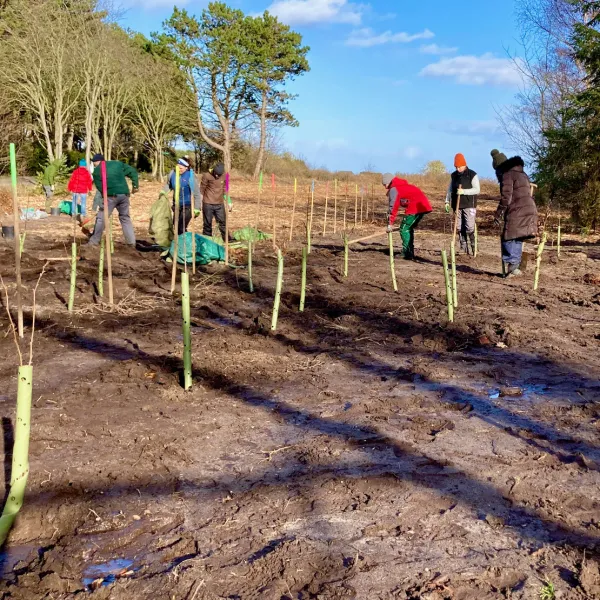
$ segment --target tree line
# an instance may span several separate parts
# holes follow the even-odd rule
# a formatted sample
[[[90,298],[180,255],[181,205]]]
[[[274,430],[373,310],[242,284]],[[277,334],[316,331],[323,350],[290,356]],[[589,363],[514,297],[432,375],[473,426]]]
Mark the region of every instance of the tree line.
[[[574,224],[585,233],[596,229],[600,219],[600,0],[524,0],[519,5],[518,20],[520,27],[520,54],[513,60],[522,75],[523,85],[515,105],[500,113],[501,121],[512,142],[533,164],[541,201],[551,208],[566,208],[570,211]]]
[[[63,161],[73,153],[85,155],[87,162],[95,152],[102,152],[107,160],[114,158],[147,164],[154,177],[161,178],[166,170],[165,157],[174,152],[174,143],[180,139],[193,144],[201,162],[221,159],[230,171],[241,149],[247,149],[252,139],[255,176],[261,171],[271,131],[282,125],[298,125],[288,106],[294,97],[285,90],[290,80],[308,71],[307,48],[300,35],[268,13],[252,17],[221,2],[213,2],[197,17],[177,8],[159,31],[148,37],[119,26],[118,16],[102,8],[97,0],[6,0],[0,4],[0,143],[6,147],[9,141],[16,141],[22,161],[35,168],[45,161]]]

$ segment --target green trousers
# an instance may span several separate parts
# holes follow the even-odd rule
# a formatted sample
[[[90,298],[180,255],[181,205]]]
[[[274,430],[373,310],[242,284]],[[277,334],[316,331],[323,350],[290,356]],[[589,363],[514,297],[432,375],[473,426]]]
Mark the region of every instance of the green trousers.
[[[404,215],[400,228],[400,236],[402,241],[403,251],[403,257],[407,259],[414,259],[414,230],[418,225],[427,212],[413,215]]]

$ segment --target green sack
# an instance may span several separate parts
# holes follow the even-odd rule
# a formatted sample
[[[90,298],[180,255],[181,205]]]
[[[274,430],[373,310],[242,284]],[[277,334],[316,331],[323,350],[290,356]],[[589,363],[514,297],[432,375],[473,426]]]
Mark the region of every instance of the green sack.
[[[247,226],[232,233],[232,237],[237,241],[254,241],[252,242],[268,240],[272,238],[272,234],[268,234],[250,226]]]
[[[225,248],[221,245],[216,243],[210,238],[195,234],[196,244],[196,255],[195,260],[196,264],[205,265],[213,261],[225,261]],[[192,264],[194,260],[192,250],[193,232],[187,232],[179,236],[178,243],[178,255],[177,260],[179,264]],[[168,256],[172,258],[174,255],[174,250],[175,242],[173,241],[170,246]]]
[[[72,202],[70,201],[61,201],[58,207],[61,214],[73,215],[72,214]],[[77,214],[81,214],[81,207],[78,203],[77,208]]]
[[[162,190],[159,197],[152,206],[150,212],[150,216],[149,233],[157,245],[168,249],[174,238],[172,215],[171,209],[168,198]]]

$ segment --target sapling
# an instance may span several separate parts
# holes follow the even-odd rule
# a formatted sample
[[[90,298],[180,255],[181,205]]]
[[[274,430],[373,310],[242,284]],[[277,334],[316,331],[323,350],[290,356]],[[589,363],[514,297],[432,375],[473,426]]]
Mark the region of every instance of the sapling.
[[[277,329],[278,316],[283,282],[283,278],[284,260],[283,255],[280,249],[277,249],[277,278],[275,295],[273,308],[271,330],[274,331]]]
[[[451,260],[452,282],[452,287],[453,305],[454,309],[458,307],[457,279],[456,262],[456,254],[454,241],[451,245]]]
[[[534,279],[534,291],[537,291],[539,283],[539,278],[542,260],[542,256],[547,239],[547,235],[545,231],[542,237],[542,239],[538,246],[536,260],[536,267]]]
[[[190,300],[189,277],[188,272],[181,272],[182,320],[184,349],[183,353],[184,373],[184,389],[189,390],[192,386],[192,364],[191,341],[191,321]]]
[[[302,259],[301,282],[301,287],[300,302],[299,311],[303,313],[305,305],[306,290],[307,268],[307,257],[308,255],[306,246],[303,246],[302,251]]]
[[[394,251],[393,236],[392,231],[388,232],[389,250],[390,265],[393,287],[394,291],[397,293],[398,289],[396,277],[395,270]]]
[[[98,275],[98,294],[102,297],[104,292],[103,283],[104,260],[105,248],[105,240],[104,235],[101,239],[100,248],[99,264]]]
[[[253,247],[253,243],[250,239],[248,242],[248,275],[249,289],[250,293],[254,292],[253,280],[252,275],[252,261]]]
[[[343,235],[344,247],[344,257],[343,276],[346,277],[348,276],[348,271],[349,249],[349,240],[348,236],[346,232],[345,231]]]
[[[73,312],[74,301],[76,288],[77,272],[77,245],[74,241],[72,244],[71,271],[69,299],[68,304],[68,308],[69,312]]]
[[[29,451],[33,369],[33,345],[35,330],[36,304],[36,293],[46,268],[47,262],[41,272],[33,292],[33,299],[31,336],[29,348],[29,364],[23,365],[23,358],[15,325],[10,312],[8,291],[0,275],[0,282],[5,294],[5,304],[17,351],[19,361],[18,374],[16,416],[14,431],[14,442],[12,452],[12,460],[10,488],[0,520],[0,546],[3,545],[18,514],[23,505],[24,498],[29,472]]]
[[[448,312],[448,319],[451,324],[454,320],[454,310],[450,278],[446,249],[441,251],[445,282],[446,292],[446,296]]]
[[[174,245],[171,284],[171,294],[175,293],[179,247],[179,222],[180,200],[180,175],[179,168],[175,167],[175,191],[174,214]]]

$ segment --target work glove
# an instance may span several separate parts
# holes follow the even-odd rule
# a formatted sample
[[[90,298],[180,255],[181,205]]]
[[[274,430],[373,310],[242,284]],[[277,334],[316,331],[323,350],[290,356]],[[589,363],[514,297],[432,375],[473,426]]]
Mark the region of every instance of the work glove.
[[[393,232],[393,226],[390,224],[388,224],[386,228],[386,232],[389,233]]]
[[[449,203],[445,203],[445,212],[448,213],[450,212],[450,207]]]
[[[194,209],[194,217],[199,217],[201,213],[202,212],[198,209]]]
[[[461,188],[460,187],[457,191],[458,196],[460,196],[464,195],[464,190]]]

